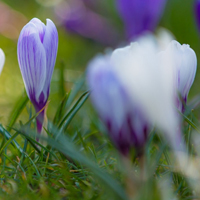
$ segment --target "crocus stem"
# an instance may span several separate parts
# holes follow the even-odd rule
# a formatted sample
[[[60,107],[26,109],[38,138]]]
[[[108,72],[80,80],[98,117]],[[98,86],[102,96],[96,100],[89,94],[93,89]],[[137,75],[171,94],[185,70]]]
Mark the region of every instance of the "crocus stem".
[[[43,109],[36,118],[37,130],[38,133],[41,134],[44,120],[45,110],[46,109]],[[39,140],[38,136],[36,139],[37,143]],[[36,111],[37,113],[37,108]]]

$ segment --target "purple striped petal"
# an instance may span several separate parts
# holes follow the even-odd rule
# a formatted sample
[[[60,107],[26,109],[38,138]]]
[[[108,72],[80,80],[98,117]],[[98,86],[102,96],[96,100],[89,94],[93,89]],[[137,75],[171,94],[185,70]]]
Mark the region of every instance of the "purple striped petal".
[[[45,96],[45,98],[47,97],[48,99],[49,94],[50,84],[54,68],[56,60],[57,55],[58,43],[58,33],[56,28],[53,22],[49,19],[45,20],[47,21],[46,29],[44,37],[43,44],[46,54],[46,64],[47,68],[46,75],[45,83],[44,85],[43,92]]]
[[[34,24],[35,24],[35,25],[37,28],[37,30],[39,34],[41,42],[43,43],[44,36],[45,34],[46,28],[45,24],[40,21],[39,19],[35,18],[33,18],[30,22]]]
[[[23,28],[20,34],[18,42],[18,60],[23,79],[27,93],[31,101],[35,101],[38,102],[39,100],[40,95],[43,89],[46,77],[46,58],[45,60],[46,55],[45,50],[41,42],[38,32],[37,28],[34,24],[30,22]]]

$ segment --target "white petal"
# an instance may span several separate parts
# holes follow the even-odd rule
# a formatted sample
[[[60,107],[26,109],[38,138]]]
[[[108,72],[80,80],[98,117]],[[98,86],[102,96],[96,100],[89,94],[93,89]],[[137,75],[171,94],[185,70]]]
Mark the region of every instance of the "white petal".
[[[2,49],[0,49],[0,74],[2,72],[5,61],[5,55]]]
[[[171,51],[171,53],[173,56],[174,61],[175,65],[174,67],[175,67],[177,75],[176,76],[176,86],[182,97],[187,97],[188,94],[191,86],[192,86],[195,77],[197,66],[197,60],[195,52],[191,49],[189,45],[185,45],[185,44],[182,45],[176,41],[172,41],[169,45],[167,50],[165,51]]]
[[[58,33],[56,27],[53,22],[49,19],[47,19],[46,31],[45,32],[44,39],[43,43],[46,54],[46,63],[47,69],[46,74],[46,78],[43,91],[45,96],[48,96],[49,92],[50,85],[51,79],[53,72],[56,60],[57,55],[58,43]]]

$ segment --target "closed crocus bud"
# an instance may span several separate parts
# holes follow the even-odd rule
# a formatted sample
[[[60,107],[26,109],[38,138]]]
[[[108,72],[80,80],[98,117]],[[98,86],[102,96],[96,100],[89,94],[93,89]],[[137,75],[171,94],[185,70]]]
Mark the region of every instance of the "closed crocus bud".
[[[131,40],[134,39],[142,34],[147,31],[154,31],[159,21],[163,11],[165,4],[167,0],[117,0],[117,6],[120,16],[121,14],[122,19],[124,22],[126,33],[127,39]]]
[[[24,26],[20,34],[18,41],[18,45],[17,49],[18,59],[19,64],[23,79],[28,97],[33,104],[35,108],[36,112],[38,112],[46,105],[49,94],[50,88],[51,77],[53,72],[57,54],[58,42],[58,35],[57,30],[53,22],[49,19],[45,20],[48,22],[46,25],[36,18],[34,18]],[[39,115],[36,120],[37,120],[37,131],[40,133],[42,129],[42,126],[44,118],[44,109]]]
[[[149,130],[149,125],[147,121],[142,112],[143,112],[139,104],[134,102],[128,95],[125,87],[123,86],[113,70],[114,66],[111,64],[109,56],[99,56],[89,63],[87,74],[87,81],[89,86],[91,90],[91,98],[92,102],[98,113],[100,117],[106,126],[109,133],[110,137],[115,145],[118,149],[123,155],[128,155],[131,147],[135,147],[137,153],[141,153],[143,147],[147,139],[148,134]]]
[[[166,51],[170,51],[173,56],[173,60],[176,73],[176,81],[177,97],[177,101],[176,105],[178,109],[182,112],[186,111],[185,110],[185,106],[186,104],[189,91],[193,83],[196,74],[197,66],[197,58],[195,52],[191,49],[189,45],[183,44],[182,46],[179,42],[175,41],[172,41],[169,45]]]

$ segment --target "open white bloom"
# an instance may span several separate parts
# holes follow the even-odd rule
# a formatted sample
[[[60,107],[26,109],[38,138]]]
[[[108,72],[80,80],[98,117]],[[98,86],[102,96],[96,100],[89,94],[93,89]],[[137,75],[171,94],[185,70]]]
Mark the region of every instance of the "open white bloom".
[[[171,50],[164,52],[160,51],[159,43],[153,35],[147,35],[142,37],[136,42],[124,48],[116,49],[113,53],[111,57],[111,61],[115,67],[116,74],[120,80],[127,89],[133,101],[139,102],[146,114],[147,118],[159,128],[165,132],[170,140],[174,149],[181,142],[181,137],[179,131],[177,132],[179,125],[179,117],[176,111],[175,106],[176,99],[175,78],[175,64]]]

